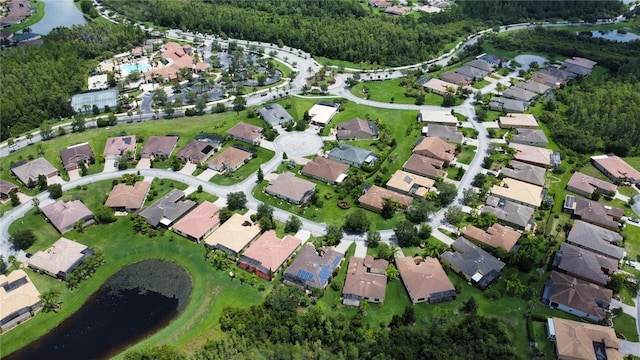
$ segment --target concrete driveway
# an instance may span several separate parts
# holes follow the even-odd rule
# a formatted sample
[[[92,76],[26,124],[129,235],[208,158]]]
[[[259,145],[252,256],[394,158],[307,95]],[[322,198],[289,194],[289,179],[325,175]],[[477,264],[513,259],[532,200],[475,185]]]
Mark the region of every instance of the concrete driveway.
[[[151,168],[151,163],[149,158],[141,158],[138,162],[136,166],[136,169],[147,169]]]
[[[209,169],[205,169],[201,174],[197,176],[197,178],[205,181],[209,181],[212,177],[218,174],[220,172]]]
[[[197,166],[198,165],[190,162],[189,162],[179,171],[181,174],[190,175],[196,170]]]
[[[79,169],[73,169],[75,170],[70,170],[68,171],[68,175],[70,179],[70,180],[74,180],[79,178],[81,177]]]
[[[105,166],[103,170],[104,173],[118,171],[117,166],[117,160],[115,159],[105,159]]]

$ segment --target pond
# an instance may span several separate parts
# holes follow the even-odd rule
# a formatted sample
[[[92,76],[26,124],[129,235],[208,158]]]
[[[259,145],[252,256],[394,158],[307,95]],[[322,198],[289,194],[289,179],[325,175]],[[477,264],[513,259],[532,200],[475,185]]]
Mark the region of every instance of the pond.
[[[159,260],[146,260],[141,262],[127,266],[109,278],[101,288],[74,314],[49,333],[22,349],[7,356],[5,360],[22,359],[104,359],[112,357],[168,325],[187,306],[192,288],[191,278],[185,269],[176,264]]]
[[[43,35],[48,35],[55,27],[65,27],[70,28],[74,25],[85,25],[87,22],[82,13],[75,5],[73,0],[39,0],[45,3],[45,15],[43,19],[30,27],[32,32]]]
[[[595,38],[603,38],[612,41],[623,42],[627,42],[640,39],[640,36],[630,32],[607,31],[600,31],[594,30],[589,32],[591,32],[591,36]],[[577,32],[575,33],[579,34],[582,32]]]

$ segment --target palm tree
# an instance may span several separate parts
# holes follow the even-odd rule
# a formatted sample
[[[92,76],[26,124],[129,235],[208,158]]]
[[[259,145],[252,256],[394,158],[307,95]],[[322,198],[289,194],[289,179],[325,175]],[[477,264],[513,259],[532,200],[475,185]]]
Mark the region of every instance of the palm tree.
[[[12,255],[8,257],[8,262],[15,268],[13,269],[18,269],[17,260],[15,256]]]
[[[52,311],[57,312],[60,308],[59,293],[52,289],[45,292],[41,295],[43,311],[47,312]]]

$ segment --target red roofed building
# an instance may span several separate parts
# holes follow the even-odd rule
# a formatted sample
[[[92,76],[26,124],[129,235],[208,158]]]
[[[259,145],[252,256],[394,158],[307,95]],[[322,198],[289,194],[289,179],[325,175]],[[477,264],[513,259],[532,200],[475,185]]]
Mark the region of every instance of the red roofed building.
[[[197,243],[200,242],[220,225],[220,219],[218,215],[220,208],[216,205],[208,201],[204,201],[172,226],[172,230],[181,235]]]
[[[281,239],[277,237],[275,231],[269,230],[261,235],[243,254],[238,261],[238,266],[264,279],[269,280],[273,280],[273,275],[279,271],[284,263],[300,245],[302,241],[296,237],[288,235]]]

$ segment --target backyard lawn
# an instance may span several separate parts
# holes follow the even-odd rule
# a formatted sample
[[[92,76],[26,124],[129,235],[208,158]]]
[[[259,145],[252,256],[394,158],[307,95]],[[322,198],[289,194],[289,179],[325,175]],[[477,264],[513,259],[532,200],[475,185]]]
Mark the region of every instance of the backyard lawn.
[[[461,153],[457,156],[457,162],[469,165],[475,156],[477,148],[476,146],[470,145],[465,145],[467,146],[463,146]]]
[[[639,340],[636,323],[636,319],[628,314],[623,313],[613,319],[614,327],[617,333],[623,336],[627,340],[633,342],[638,342]]]

